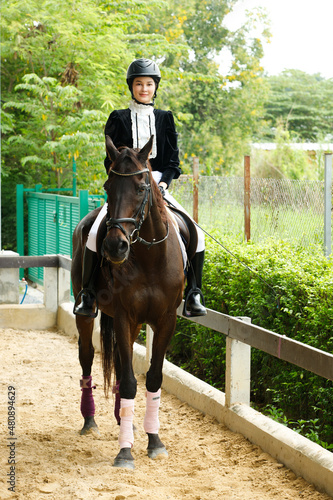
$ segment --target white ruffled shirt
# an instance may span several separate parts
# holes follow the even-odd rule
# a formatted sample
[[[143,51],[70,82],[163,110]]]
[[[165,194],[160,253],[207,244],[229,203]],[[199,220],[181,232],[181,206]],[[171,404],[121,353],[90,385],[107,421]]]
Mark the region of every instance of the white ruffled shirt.
[[[152,151],[149,158],[155,158],[157,154],[156,135],[155,119],[154,110],[153,106],[148,105],[140,104],[132,100],[130,103],[129,108],[131,112],[132,131],[133,143],[133,148],[142,148],[149,140],[152,134],[154,136]]]

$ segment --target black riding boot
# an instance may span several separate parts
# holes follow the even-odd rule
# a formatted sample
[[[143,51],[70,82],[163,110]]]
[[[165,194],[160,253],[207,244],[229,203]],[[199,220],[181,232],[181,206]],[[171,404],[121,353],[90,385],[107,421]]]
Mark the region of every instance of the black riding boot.
[[[204,257],[205,251],[197,252],[191,261],[191,263],[187,278],[187,286],[185,290],[185,299],[184,310],[183,314],[190,317],[193,316],[203,316],[207,314],[207,311],[204,304],[204,298],[201,291],[202,279],[202,274],[204,261]],[[203,306],[200,301],[200,298],[202,298]]]
[[[82,289],[76,299],[74,307],[74,314],[85,316],[93,317],[97,317],[97,311],[95,311],[94,304],[96,300],[96,296],[93,290],[91,285],[93,280],[93,276],[98,260],[97,253],[85,247],[82,266],[83,266],[82,273]],[[77,305],[78,300],[81,296],[81,303]],[[97,301],[96,303],[96,310],[97,308]]]

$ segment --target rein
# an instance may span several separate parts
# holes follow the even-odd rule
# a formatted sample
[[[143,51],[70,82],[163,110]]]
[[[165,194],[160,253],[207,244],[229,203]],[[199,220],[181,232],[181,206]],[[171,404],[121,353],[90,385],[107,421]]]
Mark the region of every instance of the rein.
[[[106,222],[108,231],[113,228],[119,228],[128,240],[130,245],[138,242],[148,246],[148,250],[152,246],[161,243],[167,239],[169,234],[169,226],[167,223],[167,235],[162,239],[157,241],[154,239],[149,242],[139,236],[140,229],[145,219],[145,209],[148,202],[148,211],[147,216],[149,213],[152,205],[151,190],[151,184],[148,182],[149,178],[149,169],[145,167],[145,169],[129,173],[121,173],[114,170],[110,169],[109,174],[112,173],[124,177],[129,177],[146,173],[148,173],[145,186],[145,195],[143,200],[135,217],[131,218],[109,218]],[[131,234],[127,234],[127,233],[122,225],[125,221],[134,224],[135,228]]]

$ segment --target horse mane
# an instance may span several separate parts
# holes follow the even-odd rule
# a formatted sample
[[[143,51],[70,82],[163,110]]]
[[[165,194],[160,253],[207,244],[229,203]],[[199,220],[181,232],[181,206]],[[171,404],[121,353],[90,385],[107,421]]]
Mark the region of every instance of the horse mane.
[[[167,213],[165,203],[162,195],[161,192],[158,187],[157,183],[152,179],[151,183],[154,195],[154,197],[156,204],[161,216],[162,221],[166,224],[167,222]],[[152,169],[148,161],[148,163],[150,170]]]

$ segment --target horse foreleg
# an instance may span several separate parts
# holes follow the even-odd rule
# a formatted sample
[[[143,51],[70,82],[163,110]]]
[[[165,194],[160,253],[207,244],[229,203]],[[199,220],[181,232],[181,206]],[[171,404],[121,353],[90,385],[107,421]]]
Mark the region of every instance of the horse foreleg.
[[[95,406],[92,391],[94,387],[92,384],[91,369],[94,357],[94,348],[92,342],[93,322],[94,321],[86,317],[77,316],[76,318],[77,328],[79,332],[79,359],[82,369],[82,375],[80,383],[81,389],[81,413],[84,418],[84,424],[80,434],[85,434],[91,430],[94,430],[98,432],[98,428],[94,418],[95,412]]]
[[[165,321],[160,329],[156,329],[158,336],[154,335],[151,364],[146,377],[146,411],[144,419],[144,429],[148,436],[148,446],[147,451],[150,458],[154,459],[158,457],[168,456],[168,453],[159,436],[159,430],[160,426],[159,419],[159,410],[161,399],[162,371],[165,353],[171,337],[174,330],[176,318],[172,322],[170,317],[170,323],[168,326]]]
[[[161,388],[156,392],[151,392],[147,390],[146,395],[146,411],[144,419],[144,429],[147,434],[148,438],[148,445],[147,450],[149,458],[155,459],[160,456],[168,456],[168,453],[164,445],[160,439],[158,434],[160,426],[159,419],[159,410],[161,398]]]
[[[134,416],[134,400],[137,390],[137,382],[135,378],[132,365],[133,351],[133,343],[132,339],[136,338],[136,334],[140,327],[132,327],[130,339],[125,331],[121,331],[120,326],[118,326],[117,334],[117,347],[118,365],[121,375],[119,383],[119,389],[120,409],[119,413],[120,421],[120,428],[118,441],[120,450],[114,461],[114,466],[124,468],[134,469],[134,459],[131,452],[134,442],[134,428],[133,424]],[[116,372],[117,372],[117,357],[116,359]],[[118,380],[118,373],[116,374]]]

